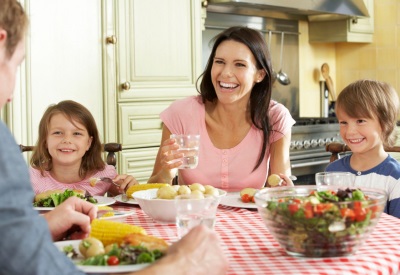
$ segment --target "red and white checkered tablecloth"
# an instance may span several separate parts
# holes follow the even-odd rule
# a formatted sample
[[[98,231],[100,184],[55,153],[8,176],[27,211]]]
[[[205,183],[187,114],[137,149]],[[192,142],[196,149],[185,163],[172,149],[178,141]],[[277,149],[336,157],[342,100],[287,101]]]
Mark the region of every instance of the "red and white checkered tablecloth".
[[[284,251],[269,233],[257,211],[230,207],[220,206],[217,213],[217,220],[215,228],[221,239],[221,243],[229,262],[229,269],[228,274],[335,274],[395,274],[399,273],[400,257],[400,220],[384,213],[374,231],[363,246],[353,256],[329,258],[305,258],[289,256]],[[117,203],[113,207],[120,210],[136,210],[136,214],[127,218],[127,223],[141,226],[146,229],[147,233],[160,237],[171,243],[177,240],[175,224],[160,224],[155,222],[150,218],[137,206],[131,206]]]

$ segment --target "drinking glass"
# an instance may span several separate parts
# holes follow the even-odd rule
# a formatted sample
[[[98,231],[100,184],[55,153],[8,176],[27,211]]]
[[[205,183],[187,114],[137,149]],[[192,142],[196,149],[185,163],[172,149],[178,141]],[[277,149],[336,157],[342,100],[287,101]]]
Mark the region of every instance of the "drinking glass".
[[[202,224],[212,229],[213,229],[216,221],[216,215],[217,209],[221,198],[214,196],[209,196],[202,198],[195,194],[187,194],[175,197],[176,216],[176,220],[177,234],[179,238],[183,237],[192,228],[198,225]]]
[[[177,168],[180,169],[193,169],[197,167],[198,163],[198,159],[200,139],[200,135],[184,135],[186,134],[178,135],[173,134],[169,137],[175,139],[177,144],[180,146],[178,150],[174,151],[171,152],[174,153],[182,153],[184,154],[183,158],[179,159],[184,163]],[[177,161],[179,160],[175,160],[175,162]]]
[[[334,185],[346,187],[354,187],[355,175],[349,172],[318,172],[320,173],[316,173],[315,178],[316,184],[317,186],[326,185]]]

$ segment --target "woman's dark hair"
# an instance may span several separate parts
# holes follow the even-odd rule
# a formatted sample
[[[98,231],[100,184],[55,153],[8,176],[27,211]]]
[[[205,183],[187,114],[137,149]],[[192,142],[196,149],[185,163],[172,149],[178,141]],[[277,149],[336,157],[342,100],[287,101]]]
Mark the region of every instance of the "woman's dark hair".
[[[49,125],[52,117],[57,114],[63,114],[70,122],[74,124],[77,122],[83,125],[88,132],[88,136],[92,137],[92,142],[89,149],[82,158],[79,174],[82,178],[85,178],[88,172],[104,170],[105,164],[102,158],[102,146],[95,120],[89,110],[81,104],[71,100],[66,100],[49,106],[42,117],[39,126],[38,135],[38,139],[30,162],[33,167],[41,171],[42,176],[44,171],[51,171],[53,167],[52,158],[47,149],[47,138],[49,131]]]
[[[205,69],[197,80],[197,84],[201,80],[200,86],[197,85],[197,89],[202,99],[203,103],[217,101],[217,95],[214,88],[211,77],[211,72],[216,51],[219,45],[225,41],[230,40],[244,44],[250,49],[256,61],[256,66],[258,70],[263,69],[266,74],[262,81],[255,84],[251,93],[249,103],[249,108],[252,122],[256,128],[260,129],[263,133],[263,142],[260,156],[253,170],[257,169],[264,159],[267,145],[269,140],[271,127],[268,114],[272,90],[272,71],[270,54],[264,38],[259,31],[247,27],[235,26],[228,29],[213,38],[213,47]]]

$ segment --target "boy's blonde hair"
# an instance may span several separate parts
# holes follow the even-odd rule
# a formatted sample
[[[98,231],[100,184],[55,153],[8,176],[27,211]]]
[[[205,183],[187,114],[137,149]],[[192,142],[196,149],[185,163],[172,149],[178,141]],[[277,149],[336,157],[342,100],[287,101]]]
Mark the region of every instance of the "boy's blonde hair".
[[[340,109],[353,118],[376,118],[379,122],[382,129],[381,139],[385,147],[390,147],[395,145],[397,138],[396,124],[399,113],[399,98],[395,89],[387,83],[373,80],[359,80],[345,87],[338,97],[336,103],[336,110]]]

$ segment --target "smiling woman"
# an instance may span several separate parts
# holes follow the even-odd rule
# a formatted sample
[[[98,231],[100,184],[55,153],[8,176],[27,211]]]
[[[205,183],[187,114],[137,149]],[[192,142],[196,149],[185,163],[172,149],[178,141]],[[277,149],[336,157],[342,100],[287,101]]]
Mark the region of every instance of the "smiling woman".
[[[198,80],[200,96],[195,96],[176,101],[159,115],[164,123],[161,145],[157,157],[152,176],[148,182],[171,182],[181,161],[175,161],[183,156],[173,153],[178,147],[174,140],[169,138],[171,134],[200,134],[199,157],[199,163],[196,169],[179,169],[178,183],[189,185],[195,183],[209,184],[227,191],[238,191],[246,187],[250,187],[259,189],[265,185],[268,174],[278,174],[284,181],[283,185],[291,185],[292,181],[287,177],[291,174],[289,159],[289,146],[292,126],[294,122],[288,110],[281,104],[271,99],[272,72],[270,57],[267,46],[263,37],[258,31],[245,27],[231,27],[215,37],[211,53],[204,72]]]

